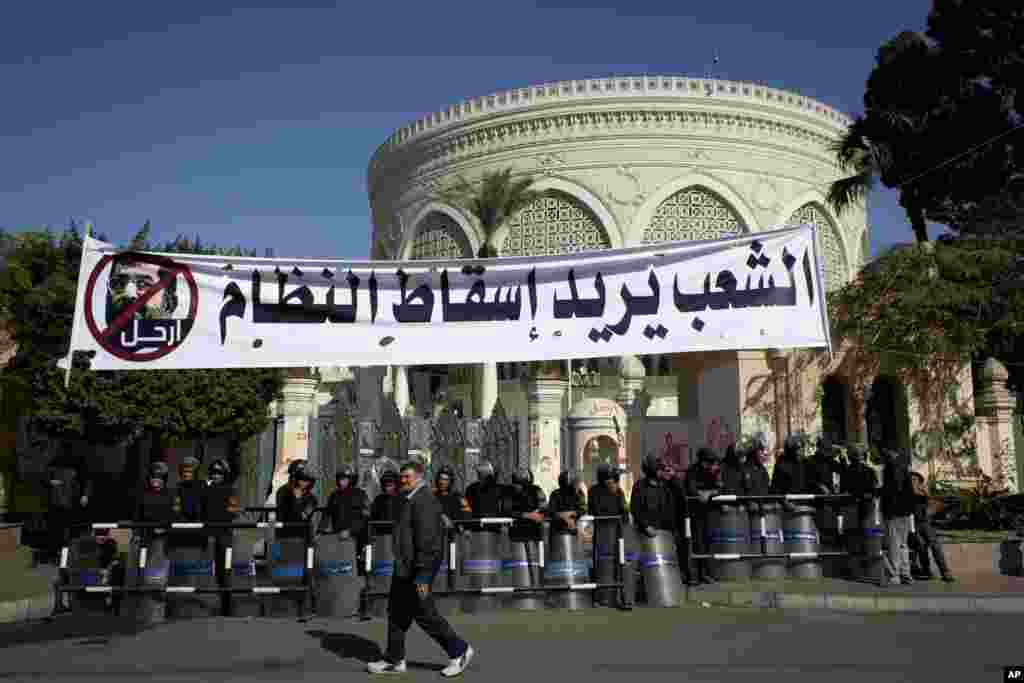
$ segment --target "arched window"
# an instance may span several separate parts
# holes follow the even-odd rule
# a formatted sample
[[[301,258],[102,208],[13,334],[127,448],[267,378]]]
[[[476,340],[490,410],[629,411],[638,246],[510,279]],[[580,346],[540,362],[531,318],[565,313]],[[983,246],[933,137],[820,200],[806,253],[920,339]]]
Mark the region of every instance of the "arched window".
[[[643,243],[648,244],[681,241],[703,241],[741,235],[746,227],[736,212],[723,200],[708,190],[700,187],[691,187],[676,192],[660,204],[651,220],[650,225],[644,229]]]
[[[411,256],[413,260],[449,259],[466,258],[473,256],[470,245],[460,226],[449,216],[437,211],[429,213],[421,222],[414,237]]]
[[[501,256],[537,256],[574,253],[609,248],[611,244],[598,218],[584,204],[567,194],[551,191],[521,210],[508,221],[508,231],[501,248]]]
[[[788,226],[811,225],[815,226],[818,243],[818,249],[824,264],[824,275],[826,291],[830,292],[840,288],[847,283],[847,270],[842,245],[837,234],[835,226],[822,209],[815,204],[811,203],[805,205],[796,211],[787,222]]]

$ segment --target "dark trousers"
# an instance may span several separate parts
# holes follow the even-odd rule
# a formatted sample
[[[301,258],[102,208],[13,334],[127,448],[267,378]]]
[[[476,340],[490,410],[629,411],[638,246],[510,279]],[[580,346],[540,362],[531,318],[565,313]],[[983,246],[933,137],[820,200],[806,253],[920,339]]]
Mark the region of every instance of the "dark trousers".
[[[934,557],[937,566],[944,577],[949,572],[944,553],[943,544],[934,527],[927,521],[919,522],[915,521],[916,533],[911,535],[911,546],[915,556],[917,567],[922,574],[931,574],[931,564],[929,554]]]
[[[692,541],[689,545],[690,551],[686,555],[686,569],[684,578],[688,581],[711,576],[709,560],[697,560],[691,557],[695,554],[707,554],[709,549],[707,519],[707,510],[702,510],[692,513],[691,522]],[[685,527],[679,535],[685,545]]]
[[[48,551],[59,561],[61,549],[68,545],[72,538],[76,538],[84,532],[85,527],[71,528],[78,516],[73,510],[60,508],[51,508],[47,513]]]
[[[445,618],[438,613],[433,592],[422,598],[417,594],[415,580],[393,577],[389,596],[388,639],[387,658],[394,663],[405,659],[405,643],[406,633],[414,621],[426,634],[441,646],[452,659],[462,656],[469,647],[454,631]]]

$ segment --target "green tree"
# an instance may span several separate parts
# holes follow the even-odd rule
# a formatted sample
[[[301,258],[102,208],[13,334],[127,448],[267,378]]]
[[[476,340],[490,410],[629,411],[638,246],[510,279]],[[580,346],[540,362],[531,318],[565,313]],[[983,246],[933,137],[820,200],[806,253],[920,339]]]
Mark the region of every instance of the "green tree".
[[[877,179],[887,188],[896,189],[917,241],[927,241],[927,221],[941,222],[959,232],[992,232],[995,225],[1010,227],[1014,222],[1007,212],[1019,212],[1024,191],[1024,147],[1019,143],[1022,120],[1020,84],[1024,78],[1024,13],[1019,4],[993,0],[935,0],[926,35],[905,30],[879,48],[876,66],[868,78],[864,99],[864,113],[832,147],[846,175],[830,187],[829,203],[839,211],[864,197]]]
[[[531,189],[534,180],[528,177],[516,179],[512,178],[512,170],[509,168],[502,171],[486,172],[476,186],[460,176],[457,183],[453,188],[438,192],[438,198],[465,210],[477,219],[482,231],[483,240],[477,254],[477,258],[490,258],[498,255],[497,245],[492,244],[497,232],[505,222],[520,210],[540,197],[540,193]]]

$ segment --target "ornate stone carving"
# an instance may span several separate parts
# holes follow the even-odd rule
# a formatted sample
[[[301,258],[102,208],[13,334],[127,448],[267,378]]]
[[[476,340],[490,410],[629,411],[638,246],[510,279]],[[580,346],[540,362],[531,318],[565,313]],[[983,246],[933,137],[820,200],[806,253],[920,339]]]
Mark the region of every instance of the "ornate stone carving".
[[[460,226],[453,221],[449,216],[439,212],[431,212],[419,225],[413,243],[411,255],[412,259],[447,259],[468,258],[472,256],[470,245]]]
[[[620,205],[637,207],[641,205],[646,198],[641,181],[631,170],[628,166],[621,165],[616,168],[616,176],[626,180],[615,183],[610,183],[605,186],[605,193],[612,202]],[[629,186],[632,191],[619,191],[623,185]]]
[[[845,257],[843,251],[842,244],[837,235],[836,227],[821,209],[816,204],[806,204],[795,212],[787,221],[787,225],[794,226],[809,224],[815,226],[819,250],[822,255],[826,290],[831,292],[845,285],[848,277]]]
[[[516,214],[509,222],[509,229],[501,249],[502,256],[567,254],[590,250],[609,248],[610,242],[600,222],[592,212],[573,198],[558,192],[549,192]]]
[[[745,227],[737,214],[723,201],[709,191],[699,187],[690,187],[677,192],[663,202],[656,211],[649,226],[644,230],[643,243],[648,244],[675,241],[695,241],[717,239],[723,237],[742,234]]]
[[[763,210],[777,210],[779,207],[779,193],[777,188],[773,182],[763,178],[754,183],[754,188],[752,194],[753,203],[759,208]]]
[[[555,169],[565,165],[566,161],[563,154],[555,152],[548,152],[533,157],[537,162],[537,167],[540,173],[548,176],[552,175]],[[516,127],[516,134],[526,133],[526,129],[523,127]]]

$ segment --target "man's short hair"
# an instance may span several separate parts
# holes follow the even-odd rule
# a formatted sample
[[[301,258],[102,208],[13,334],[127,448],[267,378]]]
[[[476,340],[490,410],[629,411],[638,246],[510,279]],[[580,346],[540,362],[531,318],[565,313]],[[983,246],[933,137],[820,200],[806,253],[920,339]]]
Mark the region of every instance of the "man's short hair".
[[[912,478],[918,479],[923,482],[925,481],[925,478],[921,473],[917,472],[912,472],[911,475]]]
[[[425,469],[422,463],[415,461],[408,461],[401,466],[400,471],[406,471],[410,470],[415,472],[421,479],[424,475]]]

